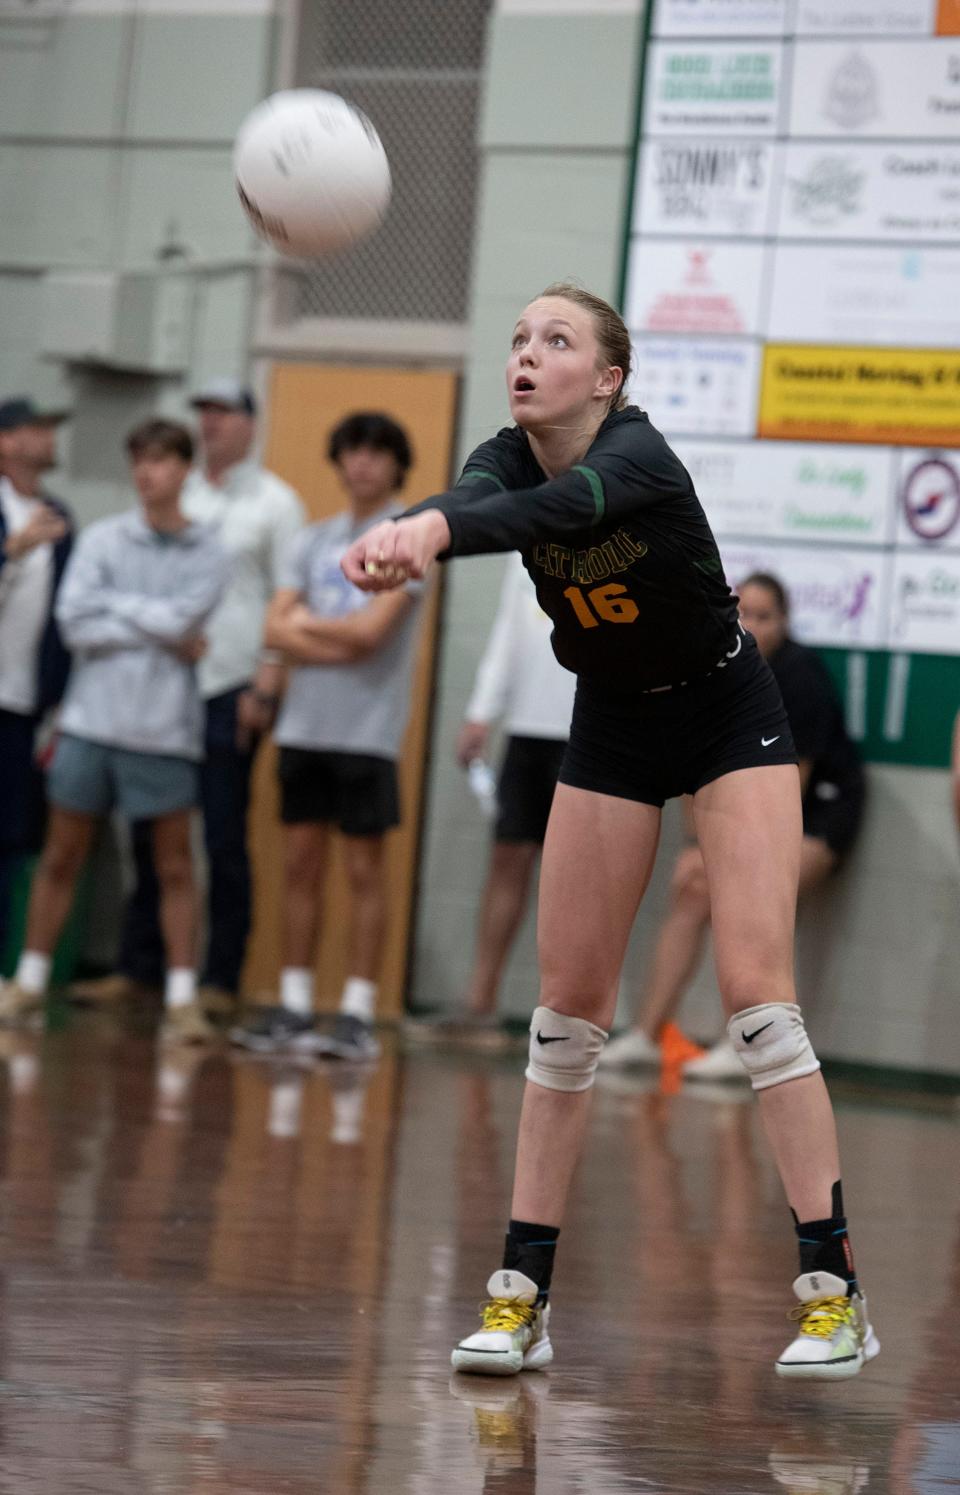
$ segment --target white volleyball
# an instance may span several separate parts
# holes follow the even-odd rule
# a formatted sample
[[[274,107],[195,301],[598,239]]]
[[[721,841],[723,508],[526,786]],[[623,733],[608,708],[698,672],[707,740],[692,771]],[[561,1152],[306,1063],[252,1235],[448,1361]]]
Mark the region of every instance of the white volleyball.
[[[364,113],[338,95],[323,90],[299,89],[278,92],[257,105],[241,126],[234,145],[234,173],[241,202],[256,232],[283,254],[299,258],[323,256],[345,249],[379,225],[389,204],[391,185],[389,162],[376,130]]]

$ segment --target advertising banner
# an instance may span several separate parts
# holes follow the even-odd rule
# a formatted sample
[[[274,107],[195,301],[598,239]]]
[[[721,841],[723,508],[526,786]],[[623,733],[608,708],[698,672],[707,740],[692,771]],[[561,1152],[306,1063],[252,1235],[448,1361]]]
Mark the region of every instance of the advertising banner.
[[[764,141],[678,139],[648,142],[640,153],[639,188],[635,203],[635,218],[645,235],[685,233],[700,236],[763,237],[767,232],[775,146]]]
[[[796,14],[795,29],[798,35],[864,36],[931,36],[934,32],[938,0],[796,0]]]
[[[960,554],[932,555],[899,550],[894,558],[888,647],[901,650],[956,655],[960,646]]]
[[[716,537],[723,539],[747,535],[754,539],[800,541],[808,544],[881,546],[892,543],[893,513],[890,496],[894,478],[894,457],[890,450],[861,447],[744,441],[717,442],[677,439],[672,443],[692,477]]]
[[[960,274],[960,248],[905,248],[780,243],[773,264],[773,284],[766,332],[770,340],[944,348],[960,345],[960,299],[956,291]]]
[[[760,396],[759,433],[762,438],[860,442],[915,446],[922,444],[960,447],[960,352],[951,350],[881,349],[826,346],[767,344],[764,349]]]
[[[759,571],[776,574],[786,585],[791,600],[791,631],[800,641],[813,645],[878,648],[887,645],[887,575],[890,562],[886,552],[821,547],[750,545],[729,541],[719,543],[726,573],[733,590],[752,572]]]
[[[708,137],[715,134],[775,136],[780,116],[782,44],[653,42],[650,47],[645,92],[645,132],[648,136],[693,134]]]
[[[667,37],[717,37],[782,35],[788,28],[788,0],[661,0],[654,17],[655,35]]]
[[[758,332],[763,248],[760,244],[709,243],[693,241],[644,239],[637,247],[635,259],[636,273],[624,315],[632,333],[726,335],[749,335]]]
[[[841,146],[826,143],[790,142],[783,163],[778,232],[782,239],[906,240],[914,244],[960,242],[960,145],[852,143]]]
[[[896,41],[798,41],[793,50],[792,102],[789,134],[799,136],[858,137],[960,139],[960,59],[953,48],[936,39]]]
[[[658,338],[634,335],[633,361],[634,371],[627,397],[647,411],[654,424],[667,434],[751,436],[755,433],[759,355],[758,343],[730,338],[722,340]]]
[[[946,450],[914,449],[899,453],[895,483],[896,523],[895,540],[900,548],[960,552],[960,455]],[[960,637],[956,649],[960,654]]]

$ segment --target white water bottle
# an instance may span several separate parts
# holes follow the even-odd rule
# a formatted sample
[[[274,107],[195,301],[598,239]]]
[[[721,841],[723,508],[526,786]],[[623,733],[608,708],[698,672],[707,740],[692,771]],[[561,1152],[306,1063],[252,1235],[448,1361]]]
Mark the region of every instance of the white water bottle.
[[[470,760],[467,771],[469,785],[485,817],[491,820],[495,818],[497,813],[497,787],[496,778],[488,763],[481,756]]]

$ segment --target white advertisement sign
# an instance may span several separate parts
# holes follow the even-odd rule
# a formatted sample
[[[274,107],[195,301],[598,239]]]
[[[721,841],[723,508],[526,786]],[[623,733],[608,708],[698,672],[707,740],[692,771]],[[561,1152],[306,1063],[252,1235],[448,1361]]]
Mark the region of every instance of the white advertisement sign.
[[[798,35],[911,36],[929,37],[933,34],[938,0],[796,0],[795,29]]]
[[[895,494],[897,545],[913,549],[960,551],[960,453],[943,450],[917,450],[905,449],[898,454]],[[955,651],[960,653],[960,637]]]
[[[781,237],[907,240],[919,243],[960,242],[960,145],[893,143],[854,143],[846,146],[792,142],[787,147],[783,167],[778,230]]]
[[[953,347],[960,343],[960,249],[817,246],[781,244],[776,252],[767,337],[772,341],[878,345],[908,348]]]
[[[781,35],[788,29],[787,0],[657,0],[653,21],[653,33],[658,36],[680,37],[699,36],[752,36]]]
[[[800,642],[825,646],[878,648],[886,646],[886,573],[889,558],[882,551],[846,550],[771,544],[754,546],[722,541],[720,547],[727,579],[734,590],[750,572],[763,571],[776,575],[786,586],[791,604],[791,632]]]
[[[897,42],[864,41],[836,42],[797,41],[793,55],[792,114],[789,133],[797,136],[917,138],[930,137],[960,138],[960,51],[939,39]]]
[[[954,655],[960,653],[960,555],[950,554],[932,555],[914,551],[898,551],[894,559],[892,585],[889,648],[901,650]]]
[[[661,233],[758,237],[767,232],[775,146],[765,141],[710,140],[693,138],[649,142],[642,147],[638,162],[638,189],[635,196],[635,227],[647,234]]]
[[[646,77],[644,101],[646,135],[776,135],[779,121],[782,43],[686,43],[656,42],[651,45]]]
[[[666,434],[753,436],[756,429],[757,385],[759,366],[759,348],[756,342],[736,340],[665,339],[645,337],[634,338],[634,371],[627,397],[648,412],[653,423]]]
[[[657,334],[750,335],[759,331],[759,309],[764,250],[761,244],[733,244],[675,240],[639,240],[632,243],[630,289],[625,316],[631,331]]]
[[[874,546],[891,542],[893,511],[891,500],[894,458],[889,450],[864,447],[753,441],[716,442],[679,439],[673,444],[690,473],[713,530],[720,540],[740,536],[766,540],[802,540],[809,543]]]

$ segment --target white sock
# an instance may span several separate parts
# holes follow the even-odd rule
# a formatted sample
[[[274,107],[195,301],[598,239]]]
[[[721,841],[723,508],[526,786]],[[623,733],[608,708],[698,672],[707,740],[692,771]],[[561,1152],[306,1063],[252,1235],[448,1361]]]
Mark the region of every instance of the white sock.
[[[32,1053],[19,1053],[13,1055],[9,1062],[9,1074],[12,1091],[19,1096],[31,1093],[35,1086],[39,1074],[40,1066],[37,1056]]]
[[[345,981],[340,1003],[341,1013],[355,1017],[367,1023],[372,1023],[374,1015],[378,987],[376,983],[364,978],[350,977]]]
[[[192,968],[170,968],[166,974],[164,1000],[164,1006],[169,1009],[188,1005],[196,999],[196,971]]]
[[[293,1138],[299,1135],[304,1091],[304,1077],[299,1075],[278,1082],[271,1086],[267,1130],[269,1135],[276,1138]]]
[[[45,992],[49,981],[52,964],[52,956],[32,950],[24,950],[20,956],[15,977],[16,984],[29,993],[40,994]]]
[[[353,1144],[362,1138],[363,1116],[366,1088],[362,1082],[348,1089],[333,1089],[331,1096],[333,1111],[333,1123],[329,1139],[336,1144]]]
[[[178,1119],[181,1114],[183,1104],[188,1092],[191,1078],[190,1073],[174,1062],[161,1063],[157,1076],[157,1114],[164,1120]]]
[[[282,1007],[286,1010],[302,1016],[309,1016],[313,1010],[313,972],[305,968],[284,968],[281,973],[280,986],[280,998]]]

